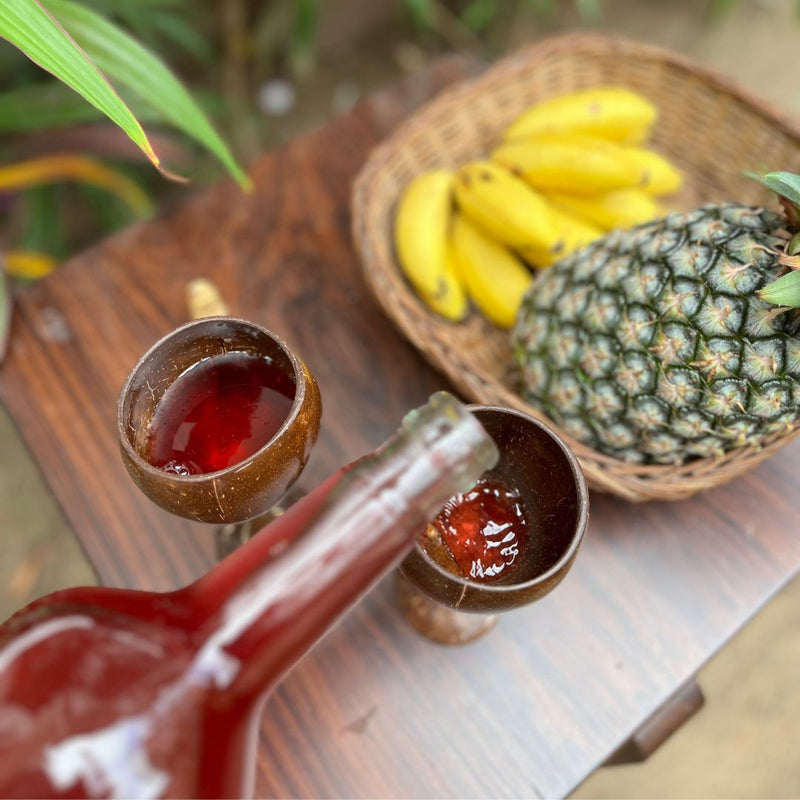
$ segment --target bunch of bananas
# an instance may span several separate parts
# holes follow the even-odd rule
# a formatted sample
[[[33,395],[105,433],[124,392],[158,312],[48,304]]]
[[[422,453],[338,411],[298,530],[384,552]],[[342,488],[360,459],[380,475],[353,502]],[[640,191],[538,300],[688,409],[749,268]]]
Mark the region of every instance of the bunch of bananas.
[[[657,115],[655,107],[642,96],[620,87],[602,87],[570,93],[541,102],[527,110],[507,128],[499,145],[484,159],[470,162],[454,170],[433,170],[415,177],[400,196],[395,222],[395,246],[403,272],[429,307],[449,320],[460,321],[468,312],[470,299],[494,324],[508,329],[514,322],[521,301],[533,279],[533,270],[544,268],[615,228],[630,227],[660,215],[656,197],[677,191],[682,181],[680,172],[662,156],[644,146]]]

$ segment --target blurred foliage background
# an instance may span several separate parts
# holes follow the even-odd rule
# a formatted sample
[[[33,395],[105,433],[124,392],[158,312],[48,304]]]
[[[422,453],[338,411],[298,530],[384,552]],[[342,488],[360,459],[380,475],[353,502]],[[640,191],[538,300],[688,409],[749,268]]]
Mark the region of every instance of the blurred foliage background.
[[[357,80],[334,79],[319,67],[323,52],[333,52],[358,75],[358,54],[347,47],[370,29],[390,29],[393,66],[400,72],[414,71],[440,51],[458,49],[489,60],[504,50],[522,16],[552,26],[558,18],[585,25],[603,18],[603,0],[81,0],[82,4],[123,28],[170,66],[211,119],[241,163],[293,134],[292,124],[302,127],[317,120],[322,106],[329,113],[342,113],[372,86],[395,77],[378,70]],[[36,279],[72,253],[186,192],[187,187],[165,181],[119,131],[84,100],[27,59],[15,48],[0,43],[0,166],[41,157],[75,155],[99,159],[112,170],[101,180],[83,180],[79,170],[64,180],[34,181],[23,191],[0,193],[0,247],[6,255],[6,271],[18,281]],[[117,87],[145,128],[167,167],[190,177],[193,187],[221,178],[225,172],[213,158],[183,136],[164,128],[162,119],[151,107]],[[702,19],[725,13],[734,0],[700,1]],[[385,46],[378,35],[372,46]]]

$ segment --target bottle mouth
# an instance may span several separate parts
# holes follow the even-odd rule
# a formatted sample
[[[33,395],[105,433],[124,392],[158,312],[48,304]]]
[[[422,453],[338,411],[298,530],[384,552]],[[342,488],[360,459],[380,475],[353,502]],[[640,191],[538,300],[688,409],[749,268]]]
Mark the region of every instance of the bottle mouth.
[[[476,471],[487,471],[497,464],[499,453],[497,446],[476,417],[470,412],[468,408],[449,393],[441,391],[432,395],[426,404],[409,412],[402,421],[401,428],[407,435],[415,435],[421,457],[412,461],[399,479],[412,493],[416,484],[423,487],[430,482],[430,471],[448,473],[454,493],[467,491],[476,482]],[[423,510],[432,519],[441,509],[442,504],[434,501]]]

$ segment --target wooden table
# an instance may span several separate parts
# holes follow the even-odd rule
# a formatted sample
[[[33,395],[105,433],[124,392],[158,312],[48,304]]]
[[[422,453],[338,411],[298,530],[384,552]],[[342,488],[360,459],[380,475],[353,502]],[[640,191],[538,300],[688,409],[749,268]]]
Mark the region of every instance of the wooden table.
[[[675,721],[659,713],[704,662],[800,569],[799,439],[746,477],[686,502],[635,506],[606,496],[593,495],[590,529],[576,565],[560,588],[540,603],[504,617],[488,638],[464,648],[444,648],[420,639],[399,617],[388,578],[303,660],[273,695],[263,718],[257,790],[263,795],[302,797],[563,797],[622,746],[639,729],[638,744],[646,750],[658,743]],[[432,92],[471,69],[463,60],[450,59],[363,102],[353,112],[259,160],[251,169],[256,191],[245,197],[228,181],[95,247],[25,293],[17,305],[8,360],[0,373],[0,394],[104,584],[164,590],[186,583],[208,568],[213,559],[210,530],[163,513],[137,492],[122,468],[115,439],[115,405],[123,379],[140,354],[160,336],[186,320],[184,294],[188,280],[205,275],[218,283],[233,312],[273,328],[299,352],[319,379],[324,401],[323,430],[302,482],[309,487],[340,465],[373,448],[396,428],[404,412],[447,385],[398,334],[365,288],[349,238],[349,188],[369,149]]]

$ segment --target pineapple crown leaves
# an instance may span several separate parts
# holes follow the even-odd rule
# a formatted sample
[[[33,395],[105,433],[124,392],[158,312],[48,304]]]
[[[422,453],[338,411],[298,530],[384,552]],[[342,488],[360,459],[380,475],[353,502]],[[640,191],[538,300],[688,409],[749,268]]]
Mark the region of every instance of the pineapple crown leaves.
[[[800,252],[800,233],[794,235],[789,242],[782,262],[793,270],[774,281],[759,291],[759,295],[764,301],[777,306],[796,308],[800,306],[800,271],[796,271],[799,264],[795,265],[796,257]],[[778,195],[788,222],[794,230],[800,229],[800,176],[786,171],[769,172],[760,177],[760,182]]]
[[[777,279],[760,290],[758,294],[764,301],[777,306],[794,307],[800,307],[800,271],[793,270]]]
[[[765,174],[759,179],[762,184],[777,194],[782,205],[788,221],[796,228],[800,228],[800,176],[786,171],[778,171]]]

